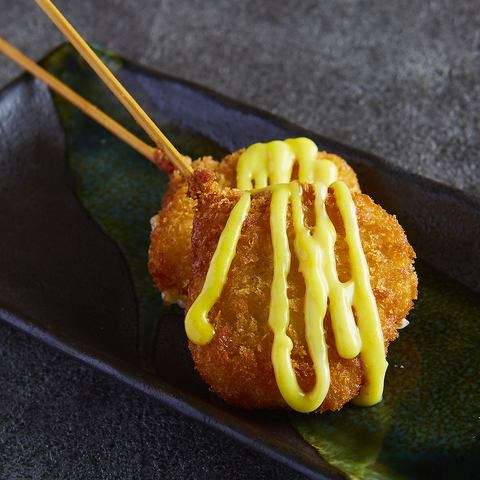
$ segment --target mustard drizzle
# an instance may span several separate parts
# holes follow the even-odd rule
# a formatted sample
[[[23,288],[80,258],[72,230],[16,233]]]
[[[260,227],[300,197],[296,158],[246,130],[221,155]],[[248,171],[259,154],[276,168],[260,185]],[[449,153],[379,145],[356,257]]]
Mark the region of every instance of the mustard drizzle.
[[[185,320],[185,327],[188,338],[197,345],[205,345],[209,343],[213,337],[214,333],[214,329],[208,320],[208,313],[220,295],[226,280],[230,266],[236,252],[236,246],[240,237],[242,227],[249,210],[250,204],[250,193],[243,194],[233,209],[219,239],[216,250],[212,258],[202,290],[200,294],[187,313]]]
[[[355,401],[358,405],[373,405],[382,399],[384,377],[387,366],[380,320],[370,283],[368,267],[360,240],[355,208],[349,189],[343,182],[337,181],[338,173],[335,163],[317,158],[318,150],[315,143],[305,137],[252,145],[241,155],[237,167],[237,187],[246,191],[275,186],[272,190],[270,218],[274,265],[269,314],[269,324],[274,334],[271,357],[278,387],[284,399],[291,408],[301,412],[310,412],[317,409],[325,399],[330,385],[330,374],[323,322],[328,307],[330,313],[337,351],[342,358],[353,358],[360,354],[364,369],[366,381]],[[188,339],[197,344],[204,345],[213,339],[214,331],[208,320],[208,313],[220,295],[227,276],[250,204],[250,193],[244,193],[230,214],[209,267],[203,288],[187,313],[185,322]],[[293,344],[287,333],[289,322],[289,303],[287,293],[287,280],[290,269],[291,257],[287,234],[287,214],[290,201],[292,205],[292,217],[295,235],[294,248],[299,261],[299,268],[305,280],[305,337],[316,375],[316,384],[310,392],[304,392],[299,386],[291,359]],[[329,186],[332,187],[345,228],[351,266],[352,279],[342,284],[338,279],[334,249],[336,237],[336,231],[326,212],[325,203]],[[302,188],[298,182],[291,182],[293,167],[298,162],[298,181],[312,183],[315,193],[315,225],[312,232],[305,226],[302,204]],[[352,306],[358,319],[356,324]]]

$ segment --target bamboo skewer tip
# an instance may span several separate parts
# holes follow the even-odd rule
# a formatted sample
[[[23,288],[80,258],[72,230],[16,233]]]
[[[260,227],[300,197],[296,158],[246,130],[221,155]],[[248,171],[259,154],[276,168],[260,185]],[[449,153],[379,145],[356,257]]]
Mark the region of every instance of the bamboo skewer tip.
[[[66,37],[83,58],[92,68],[106,85],[129,112],[155,143],[159,149],[162,149],[167,157],[182,174],[187,176],[191,174],[192,168],[184,156],[180,153],[123,86],[89,46],[86,42],[50,0],[35,0],[37,4]]]

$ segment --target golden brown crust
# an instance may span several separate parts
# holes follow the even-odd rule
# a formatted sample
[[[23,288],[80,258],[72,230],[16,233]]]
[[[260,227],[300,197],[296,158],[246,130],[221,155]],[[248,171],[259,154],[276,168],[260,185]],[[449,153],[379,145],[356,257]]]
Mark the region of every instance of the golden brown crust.
[[[276,384],[271,359],[272,332],[268,326],[268,310],[273,269],[269,219],[270,192],[263,192],[253,196],[250,212],[245,223],[222,295],[209,314],[216,333],[213,339],[207,346],[189,345],[197,370],[214,391],[228,403],[246,408],[263,408],[286,407]],[[414,252],[397,220],[365,195],[356,192],[353,196],[356,207],[362,243],[370,270],[372,285],[379,309],[386,345],[397,336],[397,327],[411,308],[416,294],[417,279],[413,267]],[[241,192],[216,186],[211,174],[197,171],[192,189],[197,193],[197,210],[193,223],[192,246],[192,277],[189,287],[188,304],[192,303],[201,290],[209,264],[226,221]],[[288,332],[293,342],[292,360],[301,387],[308,391],[314,386],[315,376],[305,341],[303,314],[304,283],[294,254],[292,257],[291,272],[288,279],[291,316]],[[331,374],[330,390],[320,410],[337,410],[357,395],[363,380],[362,368],[359,359],[346,360],[338,357],[328,315],[325,322]],[[341,219],[333,197],[329,195],[326,202],[327,210],[338,232],[338,239],[335,248],[339,272],[345,281],[348,277],[350,268]],[[313,202],[313,190],[305,185],[304,206],[307,217]],[[293,229],[289,218],[288,232],[292,252]]]
[[[188,195],[188,184],[178,171],[174,171],[170,177],[169,187],[162,200],[162,207],[157,215],[151,219],[152,230],[150,240],[148,268],[155,285],[162,293],[166,303],[173,303],[177,301],[184,302],[186,298],[186,292],[191,273],[190,259],[191,239],[191,230],[193,215],[194,202]],[[207,169],[216,167],[216,163],[211,158],[207,157],[193,162],[193,166],[201,167]]]
[[[152,228],[148,267],[151,275],[157,288],[162,292],[167,303],[173,303],[179,300],[183,302],[186,298],[188,284],[191,274],[190,252],[194,202],[187,194],[188,190],[188,181],[176,170],[170,177],[169,188],[163,198],[161,211],[152,219]],[[207,170],[215,174],[215,179],[221,187],[234,187],[236,183],[236,168],[242,149],[227,156],[220,162],[216,162],[210,157],[204,157],[193,162],[193,168]],[[332,161],[337,165],[339,172],[339,178],[346,182],[352,191],[360,191],[355,173],[344,160],[335,155],[324,152],[319,152],[318,157]]]

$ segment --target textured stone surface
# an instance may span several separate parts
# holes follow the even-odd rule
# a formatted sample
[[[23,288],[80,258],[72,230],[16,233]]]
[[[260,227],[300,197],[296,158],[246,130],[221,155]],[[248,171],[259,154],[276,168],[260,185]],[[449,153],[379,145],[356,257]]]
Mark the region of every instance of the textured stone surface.
[[[480,195],[480,10],[476,1],[329,1],[241,2],[193,0],[115,0],[71,2],[56,2],[88,40],[155,69],[195,81],[278,114],[315,131],[378,154],[409,169]],[[169,410],[152,400],[48,348],[5,325],[0,325],[0,478],[225,478],[297,478],[296,474],[218,434]],[[37,59],[63,39],[30,0],[0,0],[0,35]],[[18,69],[0,57],[0,87],[16,75]]]

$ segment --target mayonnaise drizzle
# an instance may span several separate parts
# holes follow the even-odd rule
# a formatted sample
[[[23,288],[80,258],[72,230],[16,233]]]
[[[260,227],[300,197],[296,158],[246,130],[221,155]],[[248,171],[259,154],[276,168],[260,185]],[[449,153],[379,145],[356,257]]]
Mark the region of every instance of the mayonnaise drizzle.
[[[248,213],[250,205],[250,193],[243,194],[233,209],[221,235],[215,252],[213,257],[201,292],[199,296],[190,308],[186,316],[185,323],[186,332],[189,339],[193,342],[199,345],[204,345],[209,343],[213,337],[214,333],[214,329],[208,320],[208,313],[220,295],[226,280],[231,263],[235,255],[237,244],[240,236],[243,223]]]
[[[317,146],[310,139],[298,138],[252,145],[241,155],[237,167],[237,187],[245,191],[230,215],[210,264],[203,288],[187,313],[185,322],[188,339],[197,344],[206,346],[213,338],[214,330],[208,319],[208,313],[221,294],[251,202],[250,190],[271,187],[270,221],[274,266],[269,313],[269,325],[274,335],[271,357],[278,387],[286,403],[299,412],[310,412],[320,407],[328,392],[330,384],[330,374],[323,322],[328,309],[330,313],[336,348],[341,357],[349,359],[361,355],[366,381],[355,401],[358,405],[373,405],[382,399],[384,377],[387,366],[382,331],[377,306],[371,287],[368,267],[361,244],[354,202],[346,184],[338,180],[337,166],[329,160],[319,159]],[[287,291],[287,280],[290,269],[291,256],[287,234],[287,213],[290,202],[295,235],[294,248],[305,283],[305,337],[316,375],[316,384],[310,392],[304,392],[299,385],[291,360],[292,342],[287,333],[290,312]],[[335,251],[336,231],[326,211],[325,202],[329,187],[332,188],[345,228],[345,238],[348,245],[351,268],[351,279],[344,283],[339,280],[336,267]],[[302,185],[296,181],[291,182],[294,163],[298,163],[298,182],[313,184],[315,196],[315,224],[312,232],[305,224],[302,203]]]

